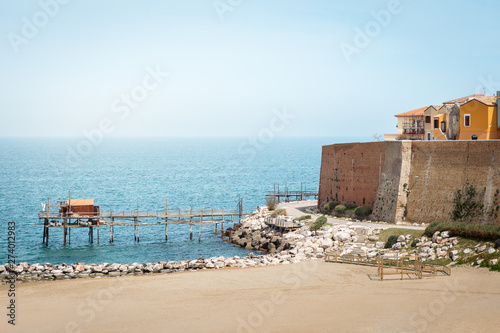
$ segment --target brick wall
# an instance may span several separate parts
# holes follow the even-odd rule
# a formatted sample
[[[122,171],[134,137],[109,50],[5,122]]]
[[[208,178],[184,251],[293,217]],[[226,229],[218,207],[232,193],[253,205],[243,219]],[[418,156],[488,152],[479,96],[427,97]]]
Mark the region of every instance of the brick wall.
[[[362,206],[363,205],[372,207],[375,201],[379,183],[379,179],[384,162],[385,146],[385,142],[372,142],[368,143],[357,143],[339,144],[323,146],[319,191],[318,206],[321,208],[326,201],[337,201],[343,203]]]

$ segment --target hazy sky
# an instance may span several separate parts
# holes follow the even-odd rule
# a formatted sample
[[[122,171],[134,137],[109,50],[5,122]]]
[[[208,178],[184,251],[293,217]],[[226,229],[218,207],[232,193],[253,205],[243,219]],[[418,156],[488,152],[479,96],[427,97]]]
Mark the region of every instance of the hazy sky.
[[[153,1],[101,0],[46,0],[38,1],[0,0],[0,136],[82,136],[85,131],[99,130],[110,136],[239,136],[254,135],[268,128],[277,135],[298,136],[355,136],[397,132],[394,114],[482,91],[485,84],[487,93],[500,88],[500,1],[439,1],[229,0],[157,0]]]

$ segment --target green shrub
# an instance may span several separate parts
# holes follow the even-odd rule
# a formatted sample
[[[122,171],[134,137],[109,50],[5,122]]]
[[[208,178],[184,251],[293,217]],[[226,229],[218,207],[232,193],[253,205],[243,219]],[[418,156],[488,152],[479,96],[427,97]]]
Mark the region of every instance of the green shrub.
[[[311,230],[317,230],[321,229],[321,227],[327,223],[327,218],[325,216],[321,216],[316,219],[316,220],[311,226]]]
[[[411,244],[411,247],[415,248],[420,241],[419,239],[414,239]]]
[[[495,249],[499,248],[500,246],[500,239],[497,239],[495,242],[495,246],[494,244]]]
[[[311,219],[311,215],[306,215],[301,217],[297,220],[300,221]]]
[[[384,247],[385,248],[387,249],[392,248],[393,245],[397,243],[398,236],[393,235],[389,237],[387,242],[386,243]]]
[[[346,207],[346,206],[341,204],[336,206],[335,205],[335,210],[336,212],[341,214],[345,212],[347,208]]]
[[[432,236],[436,231],[444,231],[446,230],[450,232],[450,236],[459,236],[467,238],[474,238],[484,240],[496,240],[500,238],[500,225],[489,225],[471,224],[463,222],[433,222],[427,226],[424,234],[428,236]]]
[[[356,216],[369,216],[367,215],[371,214],[372,210],[370,207],[362,206],[355,208],[354,212]]]
[[[277,205],[276,199],[273,197],[266,197],[265,200],[266,200],[266,204],[269,210],[271,211],[275,209]]]
[[[324,210],[327,212],[331,212],[335,207],[336,206],[338,205],[338,202],[332,201],[327,203],[324,206]]]

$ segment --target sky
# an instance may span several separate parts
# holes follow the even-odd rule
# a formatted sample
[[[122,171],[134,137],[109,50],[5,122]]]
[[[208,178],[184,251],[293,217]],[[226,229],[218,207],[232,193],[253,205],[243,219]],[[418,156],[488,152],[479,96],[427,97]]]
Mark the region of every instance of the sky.
[[[358,136],[397,132],[395,114],[475,93],[491,94],[500,88],[500,19],[500,2],[493,0],[461,1],[392,0],[386,1],[280,0],[99,0],[0,0],[0,137],[78,137],[100,133],[115,137],[216,137],[245,136],[270,133],[275,136]]]

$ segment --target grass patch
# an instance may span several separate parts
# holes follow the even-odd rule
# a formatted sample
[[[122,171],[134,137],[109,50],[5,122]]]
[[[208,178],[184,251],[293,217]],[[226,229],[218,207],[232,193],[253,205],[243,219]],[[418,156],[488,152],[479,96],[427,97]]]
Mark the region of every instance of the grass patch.
[[[406,229],[400,228],[389,228],[384,230],[377,236],[379,237],[379,241],[386,242],[387,242],[390,236],[396,236],[405,235],[405,236],[409,234],[411,235],[413,239],[416,238],[420,238],[423,234],[423,230]]]
[[[325,216],[321,216],[316,219],[316,220],[311,226],[311,230],[320,230],[327,222],[327,218]]]
[[[470,224],[462,222],[434,222],[427,227],[424,234],[430,237],[437,231],[444,231],[446,230],[450,232],[450,236],[458,236],[482,240],[495,240],[500,239],[500,226],[496,225],[488,225]]]
[[[301,217],[297,220],[300,221],[311,219],[311,215],[306,215]]]

